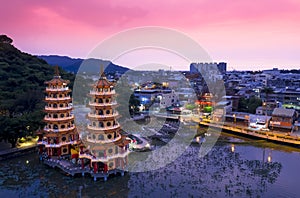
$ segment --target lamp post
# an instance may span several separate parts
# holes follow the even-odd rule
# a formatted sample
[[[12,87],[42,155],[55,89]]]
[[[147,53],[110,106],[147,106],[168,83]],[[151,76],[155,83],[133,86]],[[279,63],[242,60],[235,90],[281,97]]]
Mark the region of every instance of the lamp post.
[[[267,101],[263,102],[263,104],[265,111],[265,126],[267,129],[267,102],[265,102]]]
[[[234,125],[236,125],[236,114],[233,114],[234,121]]]

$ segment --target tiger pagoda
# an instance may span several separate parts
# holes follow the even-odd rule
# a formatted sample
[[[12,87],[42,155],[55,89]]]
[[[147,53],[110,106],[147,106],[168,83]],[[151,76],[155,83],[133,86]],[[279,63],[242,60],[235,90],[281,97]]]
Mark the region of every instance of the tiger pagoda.
[[[46,105],[44,110],[46,114],[44,118],[45,126],[43,130],[38,133],[39,138],[38,142],[40,155],[43,154],[49,158],[58,158],[66,156],[71,156],[71,151],[78,142],[79,139],[74,122],[74,116],[72,112],[72,99],[70,96],[71,91],[68,87],[69,81],[62,79],[59,73],[58,67],[56,65],[55,70],[55,74],[52,80],[45,82],[47,86],[45,92],[45,101]]]
[[[116,94],[114,88],[114,83],[109,81],[106,77],[103,71],[103,68],[101,68],[99,81],[92,85],[92,89],[89,93],[90,100],[88,105],[91,111],[87,115],[88,123],[82,136],[82,142],[85,144],[80,146],[79,158],[81,159],[81,168],[85,169],[87,165],[93,169],[94,180],[99,177],[103,177],[106,182],[107,177],[111,174],[121,173],[122,176],[126,168],[129,152],[128,147],[129,141],[125,139],[125,136],[121,134],[121,127],[117,120],[120,114],[116,111],[117,103],[115,98]]]

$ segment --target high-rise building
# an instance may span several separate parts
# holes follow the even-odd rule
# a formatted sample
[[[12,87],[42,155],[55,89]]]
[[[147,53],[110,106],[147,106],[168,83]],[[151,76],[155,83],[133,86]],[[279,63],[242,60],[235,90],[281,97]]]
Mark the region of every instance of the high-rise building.
[[[210,71],[214,73],[217,73],[212,71],[217,68],[219,70],[220,74],[224,75],[226,73],[227,69],[227,63],[223,62],[219,62],[221,63],[191,63],[190,66],[190,72],[192,73],[205,72]]]

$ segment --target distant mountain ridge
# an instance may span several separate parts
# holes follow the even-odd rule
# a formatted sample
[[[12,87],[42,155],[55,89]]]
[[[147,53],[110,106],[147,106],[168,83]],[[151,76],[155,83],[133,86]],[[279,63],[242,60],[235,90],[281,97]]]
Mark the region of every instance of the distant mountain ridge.
[[[128,68],[113,64],[112,62],[99,59],[88,59],[72,58],[67,56],[51,55],[42,55],[38,57],[44,60],[49,64],[55,66],[53,65],[57,65],[61,67],[65,70],[70,72],[77,73],[79,69],[79,67],[81,72],[82,71],[87,72],[91,72],[99,70],[99,67],[102,63],[105,67],[105,73],[113,73],[118,72],[122,74],[123,74],[129,70]],[[87,67],[81,68],[80,67],[83,62],[86,67],[89,64],[90,67]]]

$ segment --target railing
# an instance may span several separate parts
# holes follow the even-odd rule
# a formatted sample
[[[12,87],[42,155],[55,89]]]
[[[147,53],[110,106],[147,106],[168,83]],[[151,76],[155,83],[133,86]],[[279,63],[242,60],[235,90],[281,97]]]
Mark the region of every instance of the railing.
[[[90,94],[93,95],[112,95],[116,93],[114,89],[113,91],[104,92],[90,91]]]
[[[155,113],[154,115],[158,117],[172,118],[176,119],[180,118],[178,117],[182,115],[173,114],[161,113],[160,113]]]
[[[121,153],[110,155],[112,156],[100,157],[95,157],[89,154],[79,154],[79,158],[87,158],[91,160],[93,162],[97,162],[101,161],[102,162],[106,162],[113,159],[122,157],[126,157],[130,152],[129,150],[125,150],[127,151]]]
[[[119,128],[121,126],[118,124],[115,125],[110,127],[98,127],[96,126],[88,125],[87,128],[93,130],[110,130]]]
[[[89,113],[88,112],[88,117],[95,118],[107,118],[116,117],[120,114],[118,112],[114,112],[113,114],[100,115]]]
[[[73,140],[75,141],[70,141],[66,142],[66,141],[58,143],[49,143],[46,141],[38,141],[37,144],[40,145],[45,145],[45,147],[53,148],[57,148],[65,145],[73,144],[77,144],[77,140]]]
[[[52,88],[46,87],[46,91],[66,91],[70,89],[68,87],[62,88]]]
[[[68,100],[72,98],[70,96],[64,97],[56,97],[58,98],[50,97],[46,96],[45,99],[45,100],[50,101],[59,101]]]
[[[234,132],[245,134],[256,137],[261,137],[259,138],[270,140],[287,143],[291,144],[300,145],[300,138],[298,137],[287,135],[284,134],[277,131],[271,131],[273,130],[268,131],[254,130],[249,129],[246,127],[237,125],[233,125],[225,122],[224,124],[214,121],[209,122],[211,123],[204,122],[200,122],[200,124],[208,126],[211,126],[228,130]]]
[[[120,135],[116,135],[118,136],[114,139],[108,140],[97,140],[89,138],[86,139],[88,142],[93,143],[101,144],[112,143],[117,141],[121,139],[123,137]]]
[[[71,106],[65,107],[55,107],[57,108],[45,106],[45,110],[70,110],[74,107]]]
[[[109,106],[117,105],[117,102],[103,103],[89,102],[89,105],[92,106],[97,106],[101,107],[104,106],[102,107]]]
[[[62,129],[50,129],[46,127],[43,129],[48,132],[63,132],[75,129],[75,125],[72,125],[72,126]]]
[[[99,170],[95,173],[92,168],[88,167],[84,167],[83,169],[80,165],[69,164],[69,162],[65,163],[63,162],[65,161],[54,159],[44,159],[44,163],[49,166],[53,168],[56,167],[60,168],[63,171],[73,176],[76,174],[81,173],[81,174],[88,173],[93,177],[96,178],[103,177],[105,181],[110,174],[115,174],[119,172],[122,176],[124,173],[124,168],[120,167],[115,168],[117,169],[109,170],[106,172]]]

